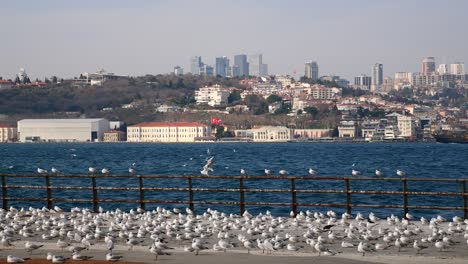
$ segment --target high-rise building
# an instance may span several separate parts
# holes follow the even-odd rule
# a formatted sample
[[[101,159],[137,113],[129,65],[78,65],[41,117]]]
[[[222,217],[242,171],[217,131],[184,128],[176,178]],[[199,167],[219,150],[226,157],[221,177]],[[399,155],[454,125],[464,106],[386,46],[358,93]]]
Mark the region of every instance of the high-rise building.
[[[435,73],[435,61],[434,57],[427,57],[423,59],[422,66],[422,74],[425,75],[430,75],[434,73]]]
[[[458,62],[456,62],[450,65],[450,73],[456,75],[463,75],[465,74],[464,63]]]
[[[214,70],[212,66],[204,64],[202,64],[202,65],[199,69],[199,73],[200,75],[213,76],[214,74]]]
[[[370,76],[367,76],[363,74],[362,75],[355,77],[355,81],[354,84],[355,88],[361,89],[364,90],[369,90],[371,86],[372,82],[371,83],[372,79]]]
[[[319,79],[319,70],[317,62],[313,61],[311,62],[309,62],[305,63],[305,77],[310,79],[314,80],[314,81]]]
[[[263,64],[262,55],[263,54],[253,54],[255,55],[250,55],[248,56],[249,70],[249,75],[252,76],[264,76],[268,74],[268,68],[267,64]]]
[[[190,69],[192,74],[196,75],[200,74],[200,69],[203,65],[202,59],[201,56],[195,56],[190,58]]]
[[[183,75],[183,68],[179,66],[175,66],[174,69],[173,73],[176,75]]]
[[[217,57],[215,60],[216,64],[215,65],[215,69],[216,75],[218,75],[224,77],[228,76],[229,66],[229,60],[227,57],[223,56],[224,57]]]
[[[235,55],[234,57],[233,76],[248,76],[249,74],[249,65],[247,61],[247,57],[245,54],[241,54],[239,55]]]
[[[447,64],[439,64],[438,68],[437,70],[438,74],[445,74],[449,73],[448,66]]]
[[[373,66],[372,71],[372,85],[373,91],[379,90],[380,87],[383,83],[383,64],[377,63]]]

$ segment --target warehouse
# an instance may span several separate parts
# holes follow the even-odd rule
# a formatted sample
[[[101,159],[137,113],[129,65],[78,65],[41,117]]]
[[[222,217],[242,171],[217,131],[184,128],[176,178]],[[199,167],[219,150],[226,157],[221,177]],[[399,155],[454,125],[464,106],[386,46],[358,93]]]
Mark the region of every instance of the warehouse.
[[[18,137],[20,142],[89,142],[102,141],[104,132],[109,129],[109,121],[105,119],[26,119],[18,121]]]

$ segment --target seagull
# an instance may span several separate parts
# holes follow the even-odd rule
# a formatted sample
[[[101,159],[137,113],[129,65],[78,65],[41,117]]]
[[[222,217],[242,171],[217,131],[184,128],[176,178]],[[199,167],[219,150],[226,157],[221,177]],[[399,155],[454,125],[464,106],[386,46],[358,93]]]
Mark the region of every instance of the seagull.
[[[59,256],[53,255],[51,259],[52,263],[57,264],[59,264],[64,263],[65,259],[63,256]]]
[[[172,255],[169,253],[165,252],[164,253],[162,249],[157,247],[154,245],[153,244],[150,248],[150,252],[155,255],[155,260],[157,260],[158,256],[161,255]]]
[[[404,171],[397,169],[396,174],[401,177],[404,177],[406,174]]]
[[[47,172],[47,170],[41,168],[37,168],[37,173],[42,174],[46,174]]]
[[[102,174],[109,174],[110,172],[110,170],[106,168],[103,168],[101,171]]]
[[[250,254],[250,250],[255,248],[254,244],[253,242],[249,240],[245,240],[243,243],[243,245],[246,249],[247,247],[248,253],[249,254]]]
[[[60,172],[60,170],[59,170],[54,167],[52,167],[51,170],[51,172],[55,174],[59,174]]]
[[[417,239],[414,241],[413,248],[417,250],[417,253],[415,254],[419,254],[421,250],[425,249],[426,248],[428,247],[426,246],[425,246],[419,243],[419,242]]]
[[[269,169],[264,169],[264,171],[266,175],[270,175],[274,173],[274,171]]]
[[[352,173],[352,175],[355,176],[361,175],[361,172],[358,170],[354,170],[353,168]]]
[[[366,252],[371,251],[371,248],[369,248],[368,244],[361,241],[359,244],[357,249],[360,254],[361,252],[363,257],[364,256]]]
[[[137,171],[133,168],[132,167],[128,168],[129,175],[130,174],[135,174],[136,172]]]
[[[241,168],[240,173],[243,177],[244,175],[245,177],[246,173],[245,169]]]
[[[123,258],[122,256],[118,255],[114,255],[111,253],[107,253],[106,256],[106,260],[109,261],[113,262],[118,261]]]
[[[383,173],[379,170],[376,169],[375,171],[375,175],[378,177],[382,177],[383,175]]]
[[[209,172],[214,170],[213,169],[212,167],[214,162],[214,156],[212,156],[212,157],[208,159],[206,163],[203,167],[203,171],[202,169],[201,174],[205,176],[209,176]]]
[[[208,249],[208,247],[204,246],[201,244],[201,240],[197,238],[194,238],[192,241],[192,247],[195,251],[195,255],[198,255],[200,250]]]
[[[289,172],[286,170],[280,170],[279,173],[281,175],[287,175]]]
[[[26,241],[25,246],[26,251],[30,253],[31,255],[33,251],[38,249],[44,246],[41,243],[41,245],[29,242],[30,241]]]
[[[7,258],[7,263],[23,263],[24,261],[24,259],[22,258],[11,255],[8,255]]]
[[[94,174],[96,172],[96,168],[92,167],[89,167],[88,169],[89,173]]]
[[[315,170],[311,168],[308,169],[308,174],[311,175],[315,175],[316,174],[316,170]]]

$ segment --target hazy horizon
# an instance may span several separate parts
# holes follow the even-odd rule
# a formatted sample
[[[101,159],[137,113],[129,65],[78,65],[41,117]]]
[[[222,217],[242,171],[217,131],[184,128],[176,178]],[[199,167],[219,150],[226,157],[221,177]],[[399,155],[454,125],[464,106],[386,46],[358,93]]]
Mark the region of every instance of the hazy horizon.
[[[303,75],[305,61],[318,61],[321,75],[336,74],[348,79],[361,73],[371,75],[371,68],[377,61],[384,64],[384,76],[391,76],[398,71],[419,72],[423,57],[432,56],[436,58],[436,63],[468,62],[466,47],[468,37],[464,33],[468,24],[464,16],[468,7],[468,1],[456,0],[443,2],[430,0],[390,1],[363,0],[359,1],[307,1],[303,0],[283,1],[212,0],[194,1],[183,0],[175,1],[129,1],[115,0],[67,2],[57,0],[25,1],[2,2],[0,17],[2,41],[0,45],[0,76],[6,79],[14,78],[20,67],[24,67],[31,78],[42,78],[54,75],[65,78],[76,76],[83,72],[94,72],[101,68],[119,75],[165,74],[172,71],[174,66],[179,65],[189,72],[189,58],[198,54],[206,64],[213,65],[216,56],[228,56],[232,61],[233,55],[262,53],[264,62],[269,64],[269,74],[292,74],[295,69],[299,76]]]

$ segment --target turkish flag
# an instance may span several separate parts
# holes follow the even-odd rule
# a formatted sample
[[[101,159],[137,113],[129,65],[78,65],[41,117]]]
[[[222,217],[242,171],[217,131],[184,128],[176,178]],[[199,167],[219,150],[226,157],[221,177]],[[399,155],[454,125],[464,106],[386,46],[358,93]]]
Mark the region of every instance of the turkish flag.
[[[212,117],[211,120],[211,124],[217,125],[221,125],[221,120],[217,118]]]

